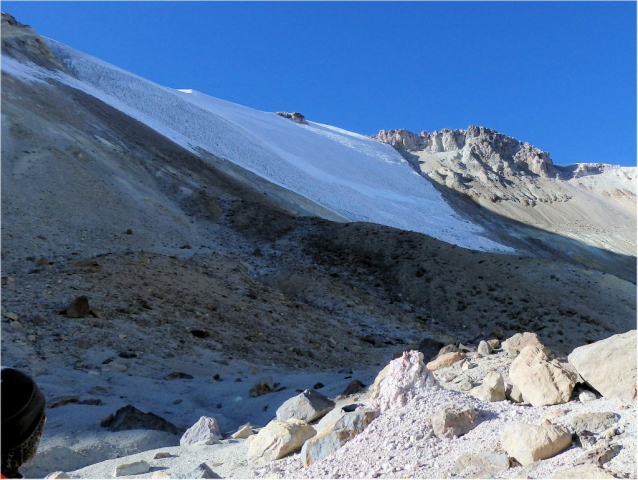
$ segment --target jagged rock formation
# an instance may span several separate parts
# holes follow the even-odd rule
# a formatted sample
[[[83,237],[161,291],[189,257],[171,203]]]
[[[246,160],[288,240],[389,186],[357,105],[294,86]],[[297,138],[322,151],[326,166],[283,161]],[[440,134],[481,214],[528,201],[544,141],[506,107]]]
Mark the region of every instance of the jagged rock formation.
[[[479,205],[511,219],[576,239],[587,244],[635,256],[636,204],[636,168],[621,167],[604,164],[578,164],[566,167],[554,165],[548,153],[533,146],[484,127],[469,126],[466,130],[444,129],[438,132],[416,134],[403,129],[382,131],[372,137],[391,145],[403,155],[419,173],[444,188],[463,194]],[[604,239],[611,231],[613,240]]]

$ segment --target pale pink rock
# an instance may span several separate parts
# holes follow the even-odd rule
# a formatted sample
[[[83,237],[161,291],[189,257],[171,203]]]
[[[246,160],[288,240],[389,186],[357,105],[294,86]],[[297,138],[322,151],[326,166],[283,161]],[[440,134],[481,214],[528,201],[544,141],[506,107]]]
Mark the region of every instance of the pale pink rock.
[[[404,352],[401,357],[390,362],[385,378],[380,382],[379,387],[378,395],[373,402],[374,407],[381,412],[401,407],[407,404],[415,397],[424,391],[428,388],[437,386],[438,384],[433,375],[425,366],[423,362],[423,353],[416,351]]]

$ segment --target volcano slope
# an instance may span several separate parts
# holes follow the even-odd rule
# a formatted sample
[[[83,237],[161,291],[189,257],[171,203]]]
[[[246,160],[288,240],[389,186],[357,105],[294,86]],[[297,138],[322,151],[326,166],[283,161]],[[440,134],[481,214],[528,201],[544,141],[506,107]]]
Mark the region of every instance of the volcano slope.
[[[343,218],[313,202],[203,150],[192,152],[89,94],[53,80],[34,83],[2,72],[2,362],[34,375],[50,402],[62,396],[98,397],[99,404],[70,404],[50,410],[41,453],[29,474],[42,475],[57,469],[74,469],[105,459],[174,443],[174,437],[127,442],[96,425],[100,418],[131,402],[142,411],[154,411],[183,429],[213,410],[227,431],[246,421],[268,422],[274,407],[290,396],[289,390],[252,399],[247,392],[257,378],[248,371],[272,375],[283,388],[311,388],[316,381],[329,382],[336,395],[345,381],[334,373],[344,366],[371,377],[395,352],[430,336],[446,343],[472,342],[482,335],[508,336],[519,331],[536,331],[544,343],[567,354],[573,347],[631,329],[635,324],[635,286],[608,273],[555,259],[471,251],[419,234],[370,223],[345,223]],[[64,68],[44,50],[29,51],[30,42],[12,43],[3,30],[4,52],[20,59],[49,58],[46,68]],[[87,296],[93,313],[81,319],[61,314],[77,296]],[[211,383],[211,376],[221,373],[223,382]]]

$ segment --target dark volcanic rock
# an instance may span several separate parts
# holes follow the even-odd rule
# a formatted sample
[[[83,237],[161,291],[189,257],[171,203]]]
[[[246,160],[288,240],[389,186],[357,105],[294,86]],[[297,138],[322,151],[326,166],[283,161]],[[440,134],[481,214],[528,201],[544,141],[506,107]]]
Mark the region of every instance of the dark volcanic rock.
[[[139,429],[155,430],[164,431],[173,434],[178,434],[182,431],[173,424],[158,416],[152,413],[144,413],[130,404],[116,411],[115,414],[111,414],[105,418],[100,423],[101,426],[115,432],[119,431]]]
[[[89,316],[90,310],[88,298],[85,296],[78,296],[73,302],[69,308],[64,312],[68,318],[84,318]]]

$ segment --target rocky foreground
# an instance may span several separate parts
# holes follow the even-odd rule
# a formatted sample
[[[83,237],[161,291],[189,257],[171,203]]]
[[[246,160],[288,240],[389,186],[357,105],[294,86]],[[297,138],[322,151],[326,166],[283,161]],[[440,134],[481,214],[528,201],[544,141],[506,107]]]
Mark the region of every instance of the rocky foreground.
[[[517,334],[501,343],[495,339],[472,346],[450,344],[440,349],[436,341],[423,341],[419,350],[405,351],[382,370],[368,389],[356,379],[334,400],[313,389],[292,396],[276,410],[276,416],[263,427],[248,422],[231,435],[223,435],[214,414],[204,416],[182,435],[178,446],[161,448],[95,464],[72,472],[55,472],[46,478],[102,478],[106,476],[140,478],[221,478],[225,477],[304,478],[636,478],[636,330],[575,349],[567,358],[555,355],[531,333]],[[131,409],[103,420],[139,428],[141,424],[167,429],[165,420]],[[269,395],[274,386],[266,380],[258,381],[251,390],[251,396]]]

